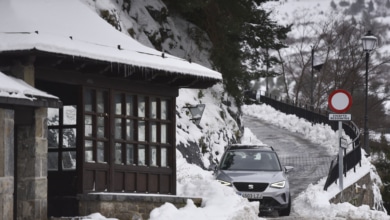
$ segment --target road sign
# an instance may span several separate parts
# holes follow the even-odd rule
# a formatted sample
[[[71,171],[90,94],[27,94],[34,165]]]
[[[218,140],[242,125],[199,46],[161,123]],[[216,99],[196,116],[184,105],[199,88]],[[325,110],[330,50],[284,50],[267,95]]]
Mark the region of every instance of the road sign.
[[[346,139],[342,137],[338,140],[340,140],[340,147],[344,149],[345,149],[349,146],[348,145],[347,139]]]
[[[351,114],[329,114],[329,120],[336,121],[350,121],[351,119]]]
[[[349,92],[345,91],[347,90],[338,89],[338,90],[333,91],[328,98],[328,105],[331,110],[336,113],[344,113],[349,110],[352,104],[352,97]]]

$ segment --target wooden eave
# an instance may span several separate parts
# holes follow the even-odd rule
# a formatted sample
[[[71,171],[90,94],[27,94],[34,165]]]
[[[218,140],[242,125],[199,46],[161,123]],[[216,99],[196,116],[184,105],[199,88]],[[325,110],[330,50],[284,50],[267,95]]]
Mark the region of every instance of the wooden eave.
[[[220,81],[219,79],[212,78],[167,71],[130,65],[121,63],[115,63],[87,58],[40,51],[33,49],[35,50],[23,51],[14,51],[0,52],[0,70],[16,60],[23,60],[24,57],[34,57],[35,61],[35,67],[40,68],[47,68],[59,70],[66,72],[72,71],[84,74],[92,74],[101,76],[117,78],[135,81],[139,81],[179,88],[189,88],[204,89],[210,87]]]

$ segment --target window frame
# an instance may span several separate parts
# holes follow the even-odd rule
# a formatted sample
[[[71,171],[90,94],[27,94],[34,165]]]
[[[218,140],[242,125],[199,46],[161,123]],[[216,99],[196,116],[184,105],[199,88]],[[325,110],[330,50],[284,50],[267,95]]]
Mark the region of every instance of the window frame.
[[[161,102],[162,100],[166,101],[167,109],[171,98],[158,96],[149,96],[142,94],[133,93],[117,90],[113,90],[111,94],[113,110],[111,111],[116,113],[110,117],[110,121],[114,132],[111,146],[117,146],[117,144],[122,144],[121,148],[122,152],[121,156],[121,164],[116,163],[116,151],[114,154],[114,160],[115,166],[135,166],[154,167],[164,167],[168,168],[170,167],[168,158],[165,158],[167,165],[163,166],[161,164],[161,148],[165,148],[167,150],[173,146],[169,137],[169,129],[173,126],[171,118],[168,111],[166,119],[161,119]],[[134,137],[128,141],[126,137],[127,120],[130,120]],[[166,135],[167,143],[161,143],[161,126],[162,124],[167,125],[167,133]],[[127,145],[133,145],[133,163],[128,163],[127,158]],[[140,98],[141,96],[145,103],[145,110],[144,114],[140,115],[138,110]],[[121,138],[117,138],[116,119],[121,119],[121,126],[122,130],[121,134]],[[125,115],[128,113],[127,104],[127,97],[132,97],[133,102],[131,106],[133,107],[131,115]],[[146,138],[141,140],[140,139],[139,122],[144,122],[145,124],[144,134],[141,136]],[[121,104],[121,114],[116,114],[117,111],[116,106],[117,95],[120,96]],[[151,155],[151,149],[156,148],[156,165],[152,164]],[[155,100],[156,112],[156,116],[152,117],[152,113],[151,108],[154,104],[151,103]],[[156,126],[155,134],[156,140],[152,140],[152,125]],[[140,149],[143,149],[143,155],[146,157],[141,160],[145,162],[140,164],[140,154],[139,156]]]
[[[77,140],[78,136],[77,128],[78,130],[77,121],[77,105],[65,105],[60,109],[54,108],[53,110],[58,111],[58,119],[57,124],[49,124],[49,117],[47,125],[48,131],[48,163],[47,168],[48,166],[48,172],[76,171],[77,167],[77,149],[78,144]],[[65,124],[64,119],[64,109],[68,106],[72,106],[76,107],[75,114],[76,119],[74,124]],[[64,147],[64,130],[68,129],[75,129],[74,136],[75,134],[74,147]],[[76,166],[69,168],[63,168],[63,161],[64,159],[63,154],[66,152],[71,152],[75,153],[75,160]],[[50,130],[57,130],[58,140],[57,139],[58,147],[50,147]],[[57,153],[57,166],[55,169],[51,169],[49,162],[50,158],[50,153]],[[49,112],[51,108],[49,108],[48,111]]]
[[[82,91],[83,96],[81,100],[82,111],[81,112],[81,133],[82,153],[80,153],[82,164],[82,173],[83,177],[82,192],[99,191],[108,191],[115,192],[122,191],[131,192],[156,191],[156,193],[176,193],[174,180],[176,178],[175,171],[175,153],[176,148],[175,143],[175,119],[176,115],[173,112],[176,105],[176,97],[171,95],[158,95],[131,92],[127,90],[121,90],[103,87],[87,86],[83,86]],[[89,162],[85,160],[85,140],[91,140],[91,138],[85,136],[85,116],[93,114],[85,109],[86,104],[85,99],[87,90],[103,90],[108,92],[107,112],[105,112],[107,124],[106,128],[107,132],[107,149],[108,159],[107,163],[99,163],[95,161]],[[166,125],[165,143],[160,143],[161,138],[160,127],[156,130],[157,142],[149,142],[151,136],[150,131],[151,123],[156,123],[157,127],[162,124]],[[150,106],[156,105],[158,117],[161,115],[160,102],[164,100],[166,119],[155,118],[151,118],[150,113]],[[138,115],[138,97],[144,97],[145,110],[144,115]],[[132,130],[134,135],[133,139],[126,140],[126,122],[131,121]],[[128,97],[132,97],[133,102],[132,106],[133,110],[133,115],[127,115],[127,101]],[[145,122],[144,139],[139,140],[139,122]],[[138,153],[141,146],[145,147],[144,152],[143,150],[145,165],[138,164],[140,159]],[[132,146],[132,161],[127,161],[128,150],[127,146]],[[120,135],[116,134],[116,118],[120,123]],[[96,147],[95,144],[92,146],[94,158],[96,157]],[[140,189],[142,181],[147,184],[146,189]],[[152,160],[151,149],[155,149],[153,156],[155,164],[151,164]],[[120,164],[117,164],[116,155],[120,154]],[[119,105],[121,109],[121,114],[117,114],[116,109]],[[104,182],[101,186],[94,188],[98,182]],[[159,180],[155,183],[149,182],[156,178]],[[151,101],[157,100],[155,104],[151,104]],[[94,177],[93,184],[89,179]],[[120,100],[122,104],[118,104],[116,100]],[[129,185],[136,185],[132,188],[127,186]],[[133,176],[130,181],[128,175]],[[121,153],[116,152],[119,148]],[[162,160],[161,156],[166,156]],[[92,127],[96,125],[92,123]]]

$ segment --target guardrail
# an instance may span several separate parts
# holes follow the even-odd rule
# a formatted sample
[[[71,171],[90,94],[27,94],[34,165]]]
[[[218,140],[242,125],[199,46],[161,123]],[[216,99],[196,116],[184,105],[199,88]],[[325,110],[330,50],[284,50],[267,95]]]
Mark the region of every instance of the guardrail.
[[[329,118],[330,111],[322,109],[317,109],[315,110],[306,104],[300,104],[288,99],[277,99],[277,97],[273,98],[269,96],[263,95],[256,97],[256,93],[251,92],[246,94],[246,97],[267,104],[280,111],[286,114],[293,114],[301,118],[304,118],[309,121],[313,123],[321,123],[328,124],[334,131],[338,131],[338,121],[330,121]],[[356,172],[356,167],[358,163],[361,167],[361,162],[360,129],[351,121],[345,121],[342,123],[342,127],[345,133],[349,136],[352,141],[352,150],[347,153],[344,149],[344,157],[343,162],[344,168],[343,172],[345,177],[348,171],[352,169]],[[325,191],[332,183],[336,182],[339,176],[338,165],[338,157],[336,157],[331,163],[328,175],[326,182],[324,186]]]

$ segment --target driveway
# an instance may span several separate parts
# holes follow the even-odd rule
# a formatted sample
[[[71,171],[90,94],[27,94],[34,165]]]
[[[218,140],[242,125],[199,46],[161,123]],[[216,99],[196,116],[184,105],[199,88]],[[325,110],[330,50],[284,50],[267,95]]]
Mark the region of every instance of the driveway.
[[[293,200],[298,196],[298,194],[306,189],[310,183],[315,183],[322,178],[327,177],[331,161],[337,155],[330,155],[326,150],[326,149],[317,144],[313,143],[308,140],[303,138],[300,134],[291,132],[285,129],[273,125],[251,116],[244,115],[243,120],[244,126],[250,129],[255,136],[262,142],[273,147],[278,154],[282,164],[283,165],[293,166],[294,168],[289,174],[289,179],[291,191],[291,195]]]

